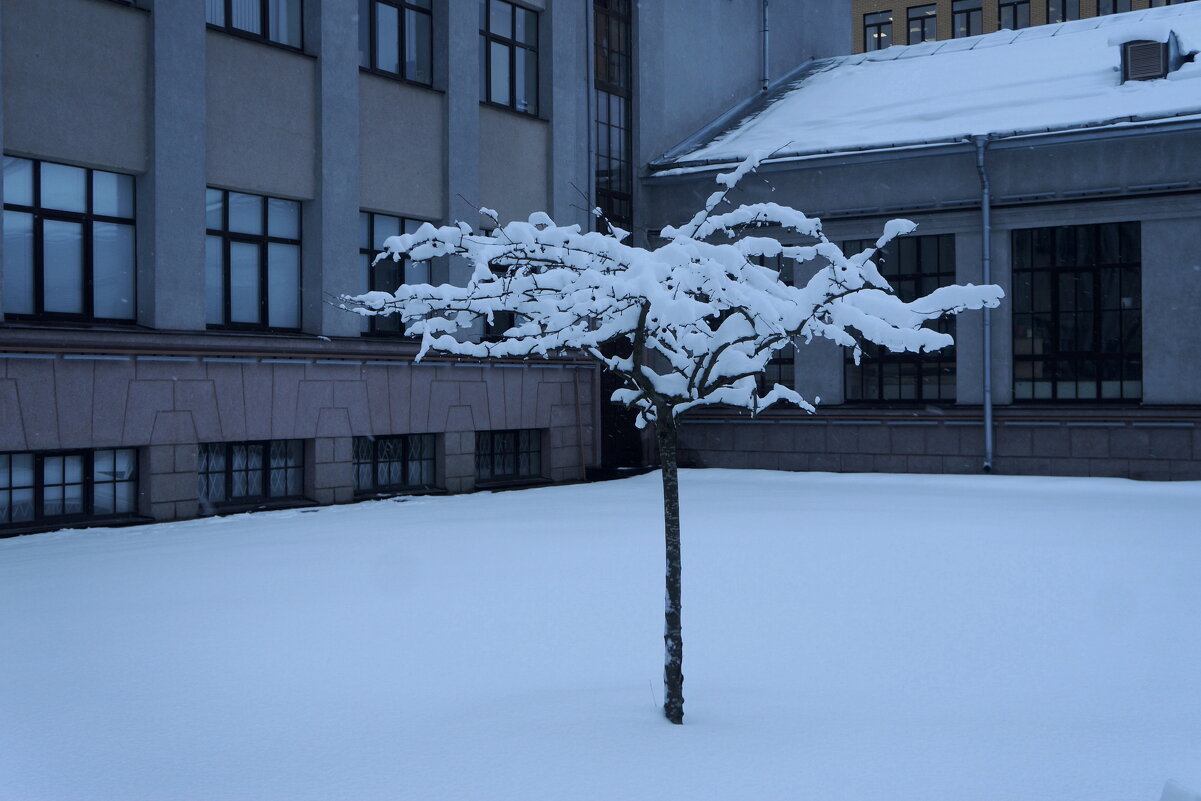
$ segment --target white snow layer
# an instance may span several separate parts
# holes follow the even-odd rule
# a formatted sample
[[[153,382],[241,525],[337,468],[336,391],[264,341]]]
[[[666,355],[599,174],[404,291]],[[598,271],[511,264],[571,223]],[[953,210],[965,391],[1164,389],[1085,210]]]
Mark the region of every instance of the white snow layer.
[[[805,474],[716,470],[682,472],[686,722],[675,728],[661,715],[663,554],[659,475],[599,484],[235,516],[134,528],[55,533],[0,541],[0,795],[4,801],[284,801],[733,799],[941,801],[1054,799],[1148,801],[1191,798],[1201,787],[1201,543],[1197,523],[1201,485],[1082,479]]]
[[[939,142],[980,135],[1067,129],[1136,117],[1164,117],[1201,112],[1201,80],[1201,62],[1186,63],[1164,80],[1121,82],[1121,48],[1115,43],[1144,37],[1163,41],[1174,31],[1185,55],[1201,49],[1201,3],[1192,3],[960,39],[892,47],[877,52],[832,59],[830,67],[804,78],[768,107],[707,144],[676,159],[680,162],[739,160],[756,150],[803,154]],[[894,30],[903,31],[904,20],[894,22]]]

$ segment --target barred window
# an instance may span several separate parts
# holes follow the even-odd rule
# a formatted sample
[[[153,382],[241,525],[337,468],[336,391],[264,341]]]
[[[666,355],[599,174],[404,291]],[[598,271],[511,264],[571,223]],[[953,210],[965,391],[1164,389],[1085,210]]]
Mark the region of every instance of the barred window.
[[[542,432],[536,429],[485,431],[476,433],[476,477],[478,481],[498,481],[536,478],[542,476],[541,455]]]
[[[75,451],[7,453],[0,455],[0,527],[31,526],[45,523],[56,524],[128,516],[137,512],[137,458],[135,449],[100,449]]]
[[[199,446],[199,498],[202,505],[240,504],[303,497],[304,453],[303,440],[272,440],[247,442],[203,443]]]
[[[353,441],[354,486],[356,493],[368,493],[428,489],[436,485],[435,434],[413,434],[411,435],[375,437],[355,437]]]
[[[956,397],[956,377],[955,348],[951,346],[931,353],[894,352],[866,342],[859,365],[854,364],[853,355],[848,348],[845,369],[845,398],[847,402],[953,402]],[[874,258],[880,272],[901,299],[909,301],[928,294],[938,287],[953,284],[955,275],[954,235],[932,235],[900,237],[878,252]],[[931,329],[954,335],[955,323],[953,316],[926,323]],[[843,251],[855,254],[875,244],[871,239],[843,243]]]
[[[1138,222],[1018,230],[1013,232],[1013,313],[1014,395],[1015,401],[1053,401],[1138,400],[1142,396],[1141,230]]]
[[[3,277],[5,314],[17,318],[49,320],[128,321],[136,317],[135,265],[134,178],[128,175],[22,158],[4,157]]]

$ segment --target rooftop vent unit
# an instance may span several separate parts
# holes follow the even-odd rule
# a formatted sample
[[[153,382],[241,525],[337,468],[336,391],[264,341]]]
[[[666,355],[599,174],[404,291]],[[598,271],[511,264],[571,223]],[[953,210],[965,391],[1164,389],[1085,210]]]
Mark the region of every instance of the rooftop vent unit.
[[[1139,81],[1152,80],[1166,77],[1169,70],[1168,47],[1166,43],[1151,41],[1134,41],[1123,44],[1122,53],[1123,81]]]

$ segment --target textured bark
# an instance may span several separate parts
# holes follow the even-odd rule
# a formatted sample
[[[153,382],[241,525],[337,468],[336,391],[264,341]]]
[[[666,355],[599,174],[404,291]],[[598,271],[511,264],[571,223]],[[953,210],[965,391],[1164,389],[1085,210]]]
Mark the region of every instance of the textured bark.
[[[660,412],[656,427],[662,473],[664,504],[666,567],[665,624],[664,713],[670,722],[680,725],[683,721],[683,677],[682,668],[683,652],[681,614],[681,560],[679,495],[677,461],[677,428],[670,410]]]

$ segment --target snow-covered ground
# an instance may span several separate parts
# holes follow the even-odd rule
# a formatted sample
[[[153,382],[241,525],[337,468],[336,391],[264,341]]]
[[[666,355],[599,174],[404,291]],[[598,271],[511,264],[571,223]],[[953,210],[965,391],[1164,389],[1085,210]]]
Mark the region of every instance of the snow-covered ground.
[[[612,483],[258,514],[125,529],[57,533],[0,541],[0,798],[9,801],[484,799],[874,799],[903,800],[1160,799],[1169,780],[1196,791],[1201,781],[1201,485],[1086,479],[891,476],[688,471],[683,474],[686,726],[674,728],[660,717],[662,552],[658,474]]]

